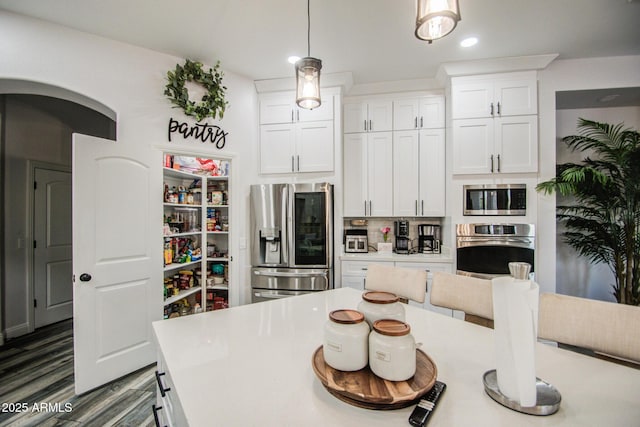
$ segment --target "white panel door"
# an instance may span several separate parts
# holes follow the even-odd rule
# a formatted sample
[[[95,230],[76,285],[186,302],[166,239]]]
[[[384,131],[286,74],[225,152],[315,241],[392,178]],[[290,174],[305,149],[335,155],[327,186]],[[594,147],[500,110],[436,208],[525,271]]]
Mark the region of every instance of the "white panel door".
[[[333,121],[323,121],[319,122],[300,123],[296,125],[296,172],[330,172],[334,170],[334,151],[333,128]]]
[[[500,156],[496,171],[504,173],[514,173],[537,172],[538,166],[538,149],[537,116],[516,116],[514,117],[505,117],[495,120],[495,141],[496,151]]]
[[[317,108],[311,109],[298,108],[296,105],[296,119],[301,122],[319,121],[334,120],[334,111],[333,96],[321,96],[321,105]],[[293,94],[294,99],[296,94]]]
[[[393,101],[393,130],[408,130],[417,129],[419,126],[419,102],[418,98],[406,98]]]
[[[372,101],[368,103],[368,116],[369,122],[368,131],[371,132],[392,131],[393,127],[393,102],[390,100],[382,100],[380,101]]]
[[[444,96],[430,96],[426,97],[420,98],[419,107],[419,117],[418,124],[421,129],[445,128],[445,100]]]
[[[36,168],[35,173],[34,206],[34,296],[35,300],[34,323],[36,328],[73,317],[72,254],[72,203],[71,199],[72,189],[71,172],[66,171]]]
[[[264,174],[273,173],[290,173],[295,171],[295,125],[291,124],[278,124],[274,125],[262,125],[260,139],[260,172]]]
[[[293,92],[275,95],[265,96],[260,99],[260,124],[273,124],[290,123],[294,122],[295,93]]]
[[[393,213],[393,163],[392,132],[375,132],[367,134],[368,142],[367,152],[368,164],[368,184],[369,216],[391,216]]]
[[[397,131],[393,132],[393,216],[418,216],[418,208],[419,190],[418,186],[419,166],[419,150],[418,131],[412,130],[407,131]]]
[[[368,212],[367,183],[367,134],[361,133],[344,135],[344,194],[344,217],[352,217],[365,216]]]
[[[418,216],[439,217],[445,216],[445,178],[445,129],[426,129],[419,131],[419,197]]]
[[[344,119],[343,128],[344,133],[353,133],[364,132],[368,129],[367,119],[368,121],[367,110],[367,105],[364,103],[345,103],[343,106],[344,113],[343,118]]]
[[[496,106],[496,116],[531,115],[537,115],[537,87],[535,77],[530,78],[524,79],[517,79],[497,80],[494,87],[494,94]],[[497,106],[499,102],[499,112]]]
[[[457,83],[455,77],[452,81],[452,119],[480,118],[487,117],[492,117],[491,105],[493,101],[493,85],[491,81],[462,83]]]
[[[162,221],[162,212],[159,208],[162,199],[161,152],[151,149],[145,144],[133,146],[93,137],[73,134],[73,240],[75,392],[80,394],[151,363],[156,359],[156,351],[152,334],[151,322],[162,319],[163,304],[161,268],[162,252],[160,225]]]
[[[497,160],[494,154],[493,129],[495,120],[491,118],[486,119],[476,119],[454,120],[452,129],[453,135],[453,174],[483,174],[492,173],[496,166]]]

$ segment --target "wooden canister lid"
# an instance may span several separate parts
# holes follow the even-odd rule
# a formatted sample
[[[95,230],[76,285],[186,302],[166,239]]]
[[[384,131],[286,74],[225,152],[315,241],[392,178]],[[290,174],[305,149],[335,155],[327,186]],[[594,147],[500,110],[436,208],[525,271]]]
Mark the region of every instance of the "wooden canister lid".
[[[364,293],[363,293],[362,297],[365,301],[376,304],[387,304],[394,303],[399,301],[399,297],[393,293],[380,291],[369,291]]]
[[[364,314],[356,310],[348,309],[341,309],[339,310],[335,310],[329,313],[329,317],[331,321],[342,324],[354,324],[359,323],[364,321]]]
[[[395,319],[381,319],[373,322],[373,329],[377,332],[383,335],[390,336],[403,336],[409,334],[411,329],[409,324]]]

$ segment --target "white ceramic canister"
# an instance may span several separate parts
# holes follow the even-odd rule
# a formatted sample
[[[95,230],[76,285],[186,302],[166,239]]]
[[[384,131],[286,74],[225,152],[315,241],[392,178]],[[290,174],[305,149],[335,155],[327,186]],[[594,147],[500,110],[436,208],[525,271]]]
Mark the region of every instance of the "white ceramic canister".
[[[325,362],[333,368],[342,371],[355,371],[365,368],[368,362],[368,351],[369,327],[365,320],[364,315],[356,310],[343,309],[332,311],[329,315],[329,319],[325,325],[324,334],[323,351]]]
[[[376,320],[383,319],[395,319],[405,322],[405,311],[403,305],[399,301],[399,297],[393,293],[378,291],[369,291],[362,294],[362,300],[358,305],[358,311],[363,313],[370,327],[371,327]]]
[[[375,321],[369,337],[369,363],[371,371],[377,376],[390,381],[403,381],[409,379],[415,374],[416,368],[416,344],[414,339],[410,332],[410,326],[406,323],[398,320],[390,319],[383,319]]]

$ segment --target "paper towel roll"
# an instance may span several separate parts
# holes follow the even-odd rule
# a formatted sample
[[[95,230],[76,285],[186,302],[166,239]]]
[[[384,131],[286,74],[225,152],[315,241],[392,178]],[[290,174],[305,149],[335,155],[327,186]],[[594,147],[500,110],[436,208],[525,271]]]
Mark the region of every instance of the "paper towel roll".
[[[497,381],[500,392],[512,400],[518,402],[523,407],[536,406],[535,346],[537,334],[539,287],[537,283],[527,280],[516,280],[510,276],[492,279]]]

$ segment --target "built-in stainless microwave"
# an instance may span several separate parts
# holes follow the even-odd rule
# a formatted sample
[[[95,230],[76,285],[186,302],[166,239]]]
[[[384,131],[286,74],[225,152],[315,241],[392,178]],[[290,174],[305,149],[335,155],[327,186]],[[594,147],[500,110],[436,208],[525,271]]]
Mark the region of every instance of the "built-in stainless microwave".
[[[463,214],[468,216],[473,215],[507,215],[522,216],[526,215],[526,184],[499,184],[495,185],[463,185],[464,201]]]

